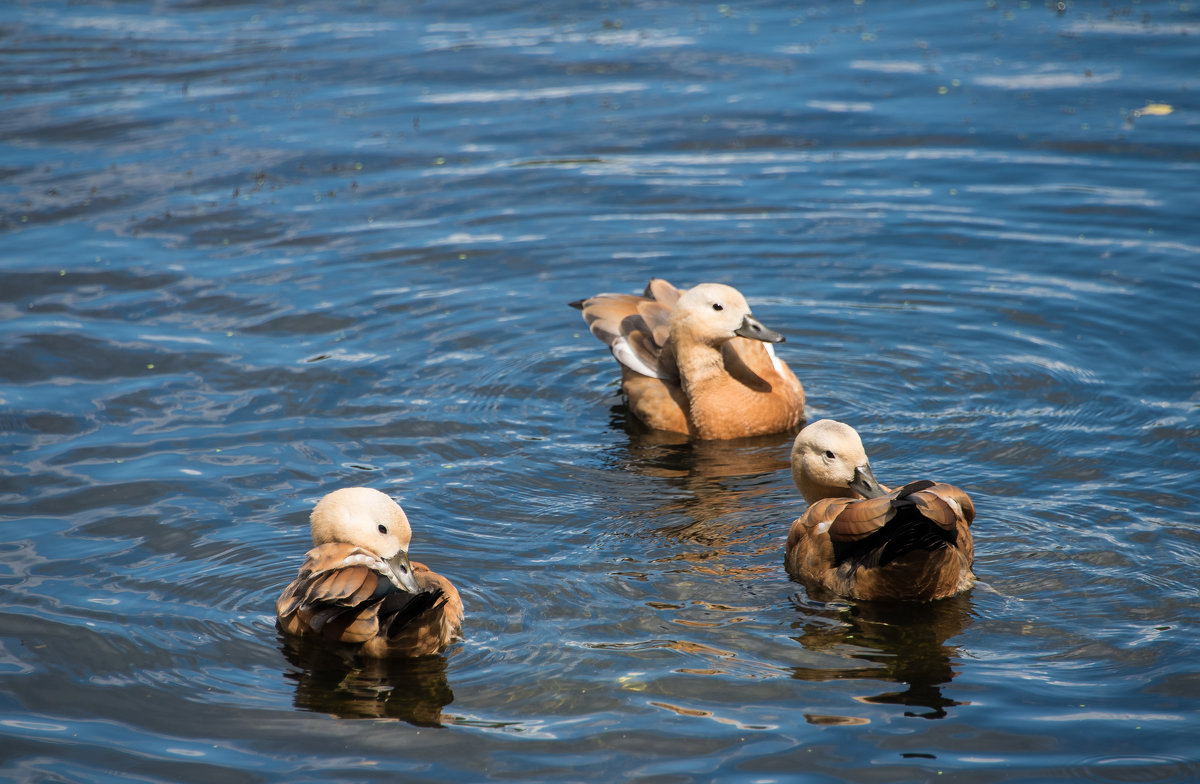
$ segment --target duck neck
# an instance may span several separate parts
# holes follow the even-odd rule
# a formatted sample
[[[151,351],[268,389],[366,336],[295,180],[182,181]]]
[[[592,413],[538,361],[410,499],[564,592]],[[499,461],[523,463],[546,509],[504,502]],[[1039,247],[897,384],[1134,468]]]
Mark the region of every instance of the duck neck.
[[[677,337],[673,332],[672,339],[675,349],[676,362],[683,387],[687,391],[692,390],[725,373],[724,362],[720,345],[714,345],[693,339],[685,332]]]
[[[829,498],[860,498],[859,494],[847,487],[829,486],[821,484],[802,474],[794,477],[795,482],[806,502],[810,505],[822,499]]]

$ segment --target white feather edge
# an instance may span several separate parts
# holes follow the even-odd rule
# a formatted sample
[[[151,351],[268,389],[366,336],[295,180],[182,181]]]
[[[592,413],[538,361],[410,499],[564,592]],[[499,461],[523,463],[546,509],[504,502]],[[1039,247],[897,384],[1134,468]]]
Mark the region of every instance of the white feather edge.
[[[365,566],[384,576],[397,588],[401,590],[407,590],[401,584],[388,563],[378,556],[357,549],[341,561],[337,568],[344,568],[354,566]]]
[[[627,339],[622,336],[614,339],[611,345],[612,353],[619,363],[633,371],[649,377],[670,380],[669,376],[664,374],[659,370],[643,361],[628,343]]]
[[[768,343],[763,343],[764,346],[772,362],[775,371],[783,377],[784,374],[782,361],[777,356],[772,344]]]

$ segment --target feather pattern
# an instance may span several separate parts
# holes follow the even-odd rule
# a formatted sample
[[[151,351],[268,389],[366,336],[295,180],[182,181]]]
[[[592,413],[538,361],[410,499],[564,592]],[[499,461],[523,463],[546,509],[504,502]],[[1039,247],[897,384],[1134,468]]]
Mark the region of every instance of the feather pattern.
[[[366,551],[345,543],[327,543],[310,550],[297,578],[285,588],[277,603],[277,613],[284,630],[298,635],[313,634],[332,641],[355,644],[369,644],[376,640],[408,641],[416,645],[416,652],[402,653],[386,649],[393,646],[374,644],[372,648],[383,648],[386,655],[423,655],[434,653],[453,639],[452,622],[443,634],[443,615],[461,618],[461,601],[452,585],[422,564],[414,562],[411,567],[421,591],[413,594],[393,585],[387,563]]]

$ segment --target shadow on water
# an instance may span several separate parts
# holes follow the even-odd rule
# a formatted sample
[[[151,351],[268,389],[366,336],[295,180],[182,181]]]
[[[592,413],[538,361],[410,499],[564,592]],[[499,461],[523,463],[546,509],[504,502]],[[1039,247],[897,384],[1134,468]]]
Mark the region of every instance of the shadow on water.
[[[949,708],[964,704],[945,697],[941,690],[955,678],[959,648],[947,642],[962,633],[970,624],[971,606],[968,594],[928,603],[861,602],[849,605],[836,602],[826,603],[799,595],[793,596],[793,603],[806,617],[793,626],[801,632],[794,638],[809,651],[844,658],[849,664],[841,667],[834,665],[793,667],[792,678],[808,681],[852,680],[876,680],[907,686],[901,691],[890,689],[878,694],[855,697],[861,703],[881,705],[897,705],[909,708],[904,715],[929,719],[946,718]],[[850,717],[807,716],[811,723],[866,723]]]
[[[431,656],[414,659],[374,660],[360,658],[348,650],[307,643],[280,634],[281,649],[292,668],[284,676],[295,682],[294,704],[298,709],[328,714],[337,718],[397,719],[417,726],[440,727],[448,722],[441,709],[453,701],[454,696],[447,679],[447,662],[445,656]]]

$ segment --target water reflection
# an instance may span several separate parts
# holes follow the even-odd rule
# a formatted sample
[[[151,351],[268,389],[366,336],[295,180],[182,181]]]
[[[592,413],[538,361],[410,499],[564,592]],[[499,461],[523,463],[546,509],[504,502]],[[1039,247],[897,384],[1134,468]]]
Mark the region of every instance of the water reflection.
[[[285,672],[285,677],[295,681],[294,705],[300,709],[328,714],[340,718],[387,718],[401,720],[417,726],[440,727],[449,721],[441,709],[455,699],[446,676],[447,662],[445,656],[430,656],[413,659],[367,660],[340,649],[310,644],[280,635],[284,655],[295,670]]]
[[[955,678],[959,649],[947,641],[963,632],[970,623],[970,604],[967,594],[929,603],[906,603],[860,602],[852,605],[824,603],[797,595],[792,602],[807,617],[793,626],[801,632],[795,639],[808,650],[846,659],[846,666],[793,667],[791,676],[799,680],[819,681],[842,680],[876,680],[907,686],[904,690],[889,689],[878,694],[856,697],[862,703],[906,706],[905,716],[933,719],[946,718],[949,708],[963,704],[943,696],[941,689]],[[854,717],[809,717],[813,723],[857,723]]]
[[[792,440],[798,431],[739,439],[716,441],[691,440],[685,435],[646,428],[622,405],[614,407],[610,424],[614,429],[625,429],[630,437],[625,452],[618,460],[621,467],[649,476],[707,479],[771,473],[789,467],[788,459]],[[706,482],[695,485],[699,489],[712,485]]]
[[[787,471],[791,435],[783,434],[725,441],[688,441],[673,434],[651,431],[631,431],[628,444],[619,459],[621,466],[636,473],[668,479],[670,491],[661,494],[661,501],[653,508],[652,519],[668,522],[655,528],[652,534],[692,547],[674,548],[654,562],[688,562],[690,571],[700,574],[752,577],[762,573],[759,556],[778,547],[771,521],[779,516],[765,499],[772,484],[755,478]]]

